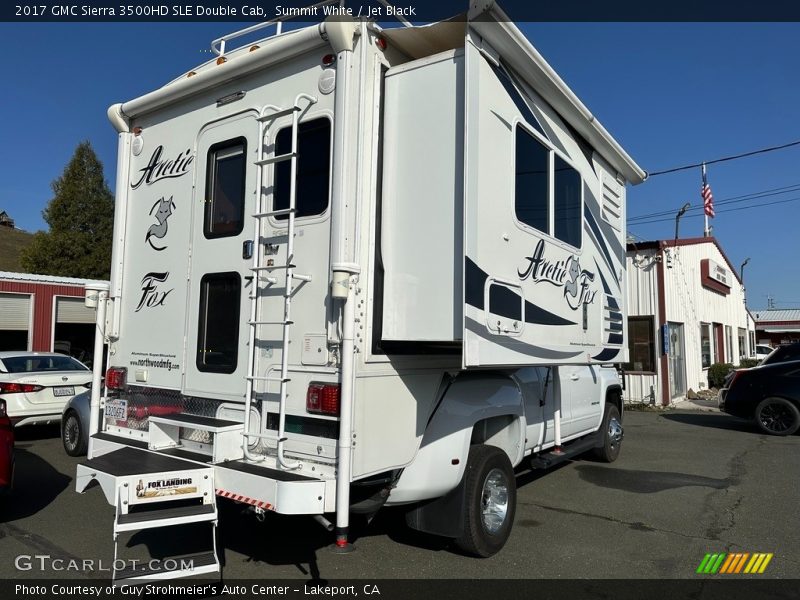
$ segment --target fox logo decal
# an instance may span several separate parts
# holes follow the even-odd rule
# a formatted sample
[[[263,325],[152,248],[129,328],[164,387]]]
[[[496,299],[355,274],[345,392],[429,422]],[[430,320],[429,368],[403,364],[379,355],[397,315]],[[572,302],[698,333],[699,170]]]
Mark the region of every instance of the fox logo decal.
[[[158,206],[155,216],[157,223],[150,226],[146,234],[145,242],[150,244],[152,248],[158,251],[163,251],[168,246],[156,246],[153,242],[151,238],[163,239],[168,231],[168,225],[167,221],[175,207],[172,196],[167,201],[163,197],[150,208],[149,214],[153,216],[153,212]]]

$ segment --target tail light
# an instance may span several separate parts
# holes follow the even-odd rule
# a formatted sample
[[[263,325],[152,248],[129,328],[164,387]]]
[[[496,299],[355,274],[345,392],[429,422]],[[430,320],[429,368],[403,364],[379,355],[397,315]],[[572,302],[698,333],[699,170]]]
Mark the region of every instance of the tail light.
[[[9,382],[0,382],[0,393],[10,394],[13,393],[28,393],[37,392],[43,389],[43,386],[31,384],[24,384]]]
[[[733,386],[734,382],[736,382],[747,369],[739,369],[735,370],[732,378],[728,385],[729,390]]]
[[[306,408],[307,412],[314,414],[319,414],[331,416],[338,416],[340,404],[340,390],[338,385],[317,383],[311,383],[308,388],[307,393]]]
[[[127,368],[123,367],[112,367],[107,370],[105,381],[106,387],[111,390],[123,390],[125,386],[127,377]]]

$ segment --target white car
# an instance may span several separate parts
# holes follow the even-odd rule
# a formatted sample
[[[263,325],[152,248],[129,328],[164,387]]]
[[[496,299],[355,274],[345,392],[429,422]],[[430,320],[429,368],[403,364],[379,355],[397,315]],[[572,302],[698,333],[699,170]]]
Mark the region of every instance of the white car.
[[[755,358],[759,360],[763,360],[767,356],[775,349],[767,345],[756,345],[755,350]]]
[[[20,352],[0,351],[0,400],[5,400],[8,416],[15,426],[37,423],[58,422],[66,402],[72,397],[88,388],[92,379],[92,373],[84,364],[69,356],[54,353]]]

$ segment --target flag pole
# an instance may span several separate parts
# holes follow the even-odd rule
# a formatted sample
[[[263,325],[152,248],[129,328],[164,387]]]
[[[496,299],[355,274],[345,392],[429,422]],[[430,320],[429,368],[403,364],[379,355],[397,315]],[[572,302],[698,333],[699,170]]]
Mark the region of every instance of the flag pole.
[[[705,201],[704,204],[704,237],[709,237],[709,228],[708,215],[705,209]],[[707,182],[706,173],[706,165],[704,161],[702,164],[702,185],[704,189]]]

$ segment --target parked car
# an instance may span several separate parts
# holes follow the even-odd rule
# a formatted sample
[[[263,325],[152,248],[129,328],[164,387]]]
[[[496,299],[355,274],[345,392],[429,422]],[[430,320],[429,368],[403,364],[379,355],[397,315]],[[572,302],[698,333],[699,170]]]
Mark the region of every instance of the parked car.
[[[72,357],[54,353],[22,352],[7,352],[0,352],[0,399],[5,400],[7,415],[15,427],[35,423],[57,422],[67,401],[76,394],[87,389],[92,379],[92,372],[82,363]]]
[[[774,348],[770,346],[766,345],[756,345],[755,350],[755,358],[759,360],[766,358],[769,354],[773,352]]]
[[[794,361],[800,360],[800,342],[796,342],[796,343],[780,346],[767,355],[760,363],[760,365],[774,364],[779,362]]]
[[[800,429],[800,356],[793,360],[775,361],[748,369],[740,369],[734,372],[728,388],[720,391],[719,402],[720,409],[729,414],[746,419],[752,419],[764,433],[781,436],[791,435]]]
[[[14,464],[14,434],[12,425],[6,410],[6,402],[0,399],[0,494],[8,493],[11,489],[13,484]]]
[[[63,410],[61,422],[61,437],[63,446],[66,453],[71,456],[80,456],[86,454],[88,447],[91,391],[85,391],[75,396],[68,401]]]

